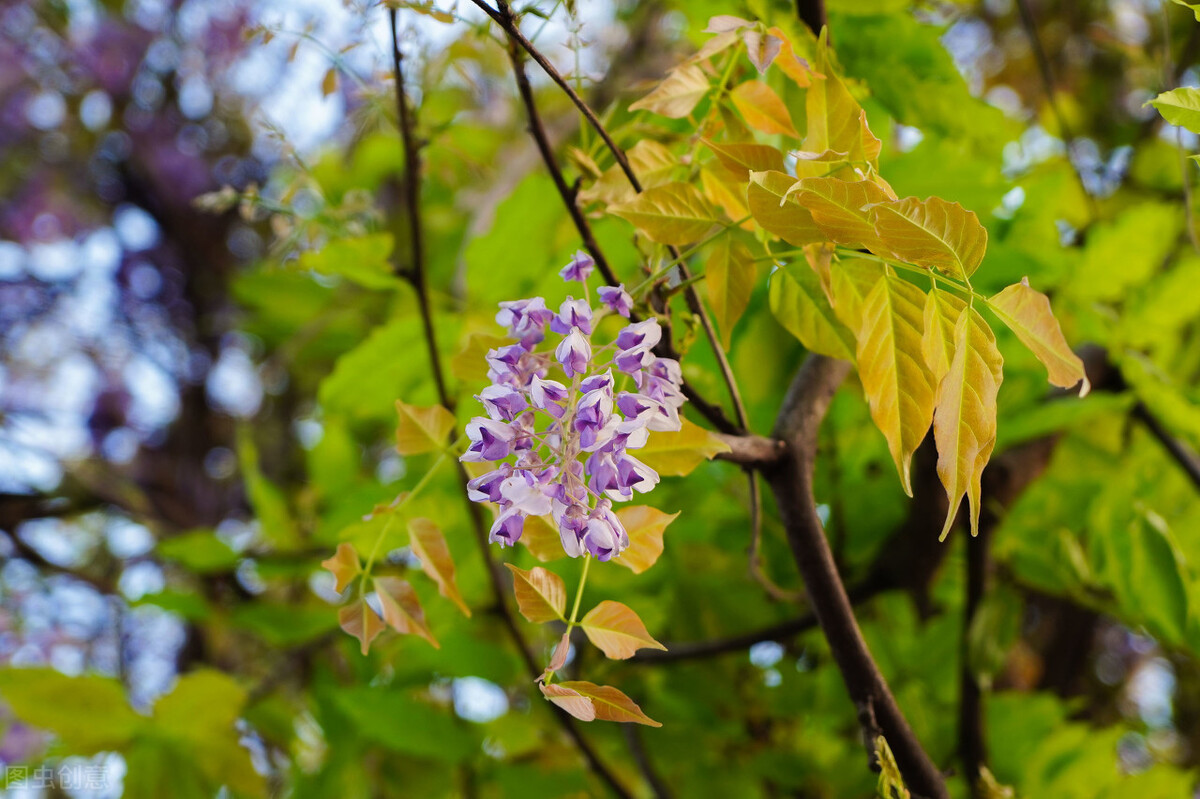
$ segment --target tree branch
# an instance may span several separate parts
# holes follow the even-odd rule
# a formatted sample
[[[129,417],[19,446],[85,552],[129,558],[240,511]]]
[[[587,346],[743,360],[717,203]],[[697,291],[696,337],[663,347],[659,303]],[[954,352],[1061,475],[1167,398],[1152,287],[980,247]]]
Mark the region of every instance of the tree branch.
[[[1170,433],[1142,402],[1138,402],[1132,409],[1132,416],[1142,422],[1148,430],[1159,442],[1167,452],[1177,463],[1186,474],[1196,488],[1200,491],[1200,463],[1197,459],[1196,455],[1189,451],[1186,446]]]
[[[405,187],[413,241],[411,269],[399,272],[412,283],[418,295],[418,302],[427,344],[430,351],[431,370],[438,388],[440,403],[448,410],[453,410],[452,400],[447,391],[441,362],[434,337],[433,318],[426,285],[419,205],[419,151],[413,130],[414,121],[407,107],[397,31],[397,13],[395,9],[388,10],[393,50],[393,66],[401,131],[406,153]],[[462,464],[458,462],[458,476],[475,537],[485,564],[498,612],[531,677],[535,679],[542,673],[506,601],[507,592],[499,565],[492,554],[481,507],[467,498],[466,484],[469,477]],[[629,792],[601,760],[571,717],[557,706],[552,706],[552,712],[596,775],[620,798],[633,799]]]
[[[849,371],[850,363],[812,354],[803,365],[788,391],[773,434],[790,446],[787,456],[764,472],[777,503],[797,565],[803,577],[814,613],[824,632],[849,693],[862,718],[871,717],[889,743],[908,786],[918,795],[940,799],[949,797],[943,777],[913,733],[865,643],[837,570],[817,512],[812,492],[812,484],[820,423],[836,390]]]

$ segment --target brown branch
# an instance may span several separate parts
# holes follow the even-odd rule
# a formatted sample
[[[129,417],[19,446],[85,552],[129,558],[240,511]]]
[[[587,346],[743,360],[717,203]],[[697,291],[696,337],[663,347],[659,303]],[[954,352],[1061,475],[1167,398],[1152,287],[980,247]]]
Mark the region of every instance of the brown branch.
[[[399,274],[410,281],[416,290],[423,327],[430,352],[431,370],[438,388],[440,403],[448,410],[453,410],[453,402],[447,391],[441,361],[434,336],[433,316],[425,280],[425,268],[419,208],[419,150],[413,130],[414,120],[407,106],[397,32],[397,13],[395,9],[388,9],[393,49],[393,66],[401,131],[406,155],[405,193],[409,204],[409,219],[412,226],[412,266],[407,270],[401,270]],[[531,677],[535,680],[542,672],[506,601],[507,591],[500,568],[491,551],[486,524],[480,506],[467,498],[466,484],[469,477],[462,464],[458,462],[458,475],[475,537],[485,564],[498,612]],[[552,712],[592,770],[616,795],[628,799],[633,797],[602,761],[569,715],[556,706],[552,706]]]
[[[869,650],[856,621],[846,590],[839,576],[816,509],[812,485],[820,423],[833,396],[850,369],[849,363],[815,355],[807,359],[789,388],[773,434],[790,445],[787,456],[764,472],[776,499],[793,554],[803,578],[812,607],[860,717],[870,717],[888,741],[908,786],[918,795],[940,799],[948,797],[944,779],[909,726]]]
[[[1196,488],[1200,491],[1200,460],[1177,438],[1173,436],[1142,402],[1138,402],[1132,409],[1132,416],[1143,423],[1148,430],[1182,469]]]
[[[982,769],[986,764],[986,744],[983,717],[983,699],[981,687],[971,666],[969,654],[970,630],[986,591],[991,527],[981,523],[978,536],[967,538],[965,601],[960,646],[960,698],[958,712],[958,750],[967,784],[973,799],[981,799],[985,796],[980,780]]]
[[[766,466],[777,462],[785,455],[787,448],[785,442],[757,435],[737,435],[714,433],[713,436],[730,447],[730,451],[718,453],[714,458],[746,466]]]

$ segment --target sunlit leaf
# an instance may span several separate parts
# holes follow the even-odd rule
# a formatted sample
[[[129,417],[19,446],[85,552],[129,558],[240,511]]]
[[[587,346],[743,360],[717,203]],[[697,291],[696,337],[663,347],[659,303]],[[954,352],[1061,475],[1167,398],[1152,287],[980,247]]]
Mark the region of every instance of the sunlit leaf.
[[[408,524],[412,552],[420,561],[425,572],[438,586],[440,594],[455,603],[466,617],[471,617],[471,611],[464,601],[455,582],[455,567],[444,536],[436,523],[426,518],[413,518]]]
[[[775,66],[787,75],[799,88],[805,88],[811,85],[814,74],[805,60],[796,55],[791,42],[787,35],[778,27],[773,27],[767,30],[772,35],[778,38],[781,42],[779,54],[774,62]]]
[[[853,333],[857,336],[861,330],[863,309],[867,298],[871,291],[884,275],[884,265],[876,261],[864,259],[853,258],[835,261],[831,267],[831,283],[832,303],[836,317]]]
[[[764,172],[751,172],[747,193],[747,205],[756,222],[765,230],[791,244],[799,246],[825,241],[827,236],[816,224],[811,213],[797,202],[795,196],[787,194],[797,182],[795,178],[782,172],[768,171]]]
[[[987,245],[987,232],[974,212],[966,210],[959,204],[932,197],[926,200],[909,197],[902,200],[872,205],[869,214],[879,238],[897,259],[922,266],[937,269],[957,278],[970,277],[982,262]]]
[[[814,152],[830,151],[846,153],[851,160],[874,163],[878,158],[882,144],[868,129],[864,112],[835,71],[826,40],[826,34],[822,32],[813,69],[825,77],[813,80],[806,93],[806,109],[807,129],[804,141],[805,149]]]
[[[545,684],[539,683],[540,690],[547,699],[577,719],[586,722],[596,720],[596,709],[590,697],[585,696],[574,689],[565,687],[560,683]]]
[[[627,696],[616,688],[609,686],[601,686],[585,681],[567,681],[557,684],[559,688],[575,692],[591,700],[595,710],[595,719],[619,722],[633,722],[655,727],[662,727],[660,723],[650,718]]]
[[[768,134],[782,134],[796,138],[800,136],[794,126],[784,103],[770,86],[759,80],[750,80],[736,86],[730,92],[730,99],[747,123],[754,128]]]
[[[973,307],[966,307],[956,322],[953,357],[950,368],[940,383],[933,427],[938,453],[937,473],[949,497],[948,514],[941,535],[942,540],[949,534],[964,493],[969,501],[971,534],[977,534],[981,497],[981,476],[993,450],[996,438],[997,396],[1003,377],[1002,368],[1003,360],[996,346],[994,335],[984,319]]]
[[[361,573],[361,565],[356,550],[352,544],[345,542],[339,544],[334,555],[328,559],[321,562],[321,566],[333,574],[335,578],[335,588],[339,593],[345,590]]]
[[[704,139],[704,143],[717,157],[724,166],[743,180],[747,180],[751,172],[773,171],[783,173],[785,169],[783,152],[769,145],[747,142],[719,143]]]
[[[844,246],[863,247],[877,253],[883,248],[869,215],[869,207],[889,200],[882,188],[870,181],[849,182],[835,178],[814,177],[801,179],[792,189],[796,201],[810,212],[815,223],[823,232],[826,238]]]
[[[633,224],[650,239],[659,243],[681,245],[700,239],[718,219],[717,213],[692,185],[679,182],[674,182],[647,189],[629,202],[610,206],[610,212],[627,220]]]
[[[926,363],[933,375],[934,381],[938,385],[949,370],[954,353],[955,330],[958,319],[966,303],[960,298],[952,293],[935,288],[930,290],[927,296],[924,313],[924,330],[922,342],[922,351]]]
[[[368,653],[370,645],[386,627],[385,623],[365,601],[357,599],[340,608],[338,614],[339,624],[344,631],[359,640],[361,645],[361,651],[364,656]]]
[[[862,326],[857,339],[857,356],[860,376],[868,401],[872,418],[883,433],[898,470],[904,492],[912,497],[910,470],[912,456],[930,427],[935,401],[935,386],[932,375],[921,356],[925,296],[918,288],[895,276],[887,275],[874,286],[863,305]]]
[[[1160,94],[1145,104],[1154,106],[1168,123],[1182,127],[1194,133],[1200,133],[1200,89],[1188,87],[1181,87]]]
[[[666,528],[678,517],[679,513],[669,514],[649,506],[638,505],[622,508],[616,512],[629,537],[631,543],[613,562],[630,569],[636,574],[640,574],[655,564],[664,550],[663,537]]]
[[[528,516],[525,521],[522,534],[519,540],[530,552],[533,556],[543,563],[566,557],[561,541],[559,532],[547,517],[541,516]]]
[[[810,351],[850,361],[854,360],[855,343],[853,334],[838,320],[821,286],[819,276],[805,264],[792,263],[777,269],[772,273],[769,286],[769,305],[776,319]]]
[[[729,451],[728,445],[713,436],[709,431],[683,419],[681,430],[675,432],[667,431],[657,431],[650,433],[647,444],[635,453],[638,459],[665,476],[685,476],[693,471],[698,465],[720,453]]]
[[[667,147],[652,139],[640,139],[625,153],[630,166],[643,189],[655,187],[670,181],[673,171],[680,165],[677,157]],[[618,163],[606,169],[595,183],[579,192],[579,201],[585,204],[599,200],[609,204],[631,201],[637,194],[624,171]]]
[[[49,668],[6,668],[0,669],[0,695],[15,717],[31,726],[52,732],[60,738],[73,754],[86,755],[105,750],[119,749],[130,741],[145,724],[145,720],[130,708],[121,683],[116,679],[94,675],[71,677]]]
[[[709,91],[709,80],[703,71],[695,65],[685,64],[673,70],[647,95],[629,106],[629,111],[647,110],[669,118],[682,118],[688,116],[698,103]]]
[[[749,249],[739,241],[726,237],[717,242],[705,265],[705,282],[708,298],[725,348],[729,349],[732,330],[748,305],[753,288],[757,271],[753,256]]]
[[[743,219],[750,214],[746,202],[744,182],[738,183],[724,168],[718,169],[706,164],[700,168],[701,187],[705,197],[708,201],[721,208],[730,219]],[[754,219],[742,221],[741,228],[750,231],[756,230]]]
[[[1085,373],[1082,360],[1072,351],[1052,310],[1047,296],[1031,288],[1026,277],[1021,282],[1010,286],[988,299],[988,305],[996,314],[1038,358],[1047,369],[1050,383],[1063,388],[1071,388],[1080,384],[1080,397],[1085,396],[1091,388]]]
[[[417,407],[397,400],[398,424],[396,434],[396,448],[399,454],[407,456],[422,454],[438,450],[446,446],[448,437],[455,424],[454,416],[442,406]]]
[[[579,624],[584,630],[590,641],[610,659],[628,659],[638,650],[642,648],[660,649],[665,651],[666,647],[654,639],[646,629],[644,624],[633,610],[620,602],[605,599],[583,617]]]
[[[527,571],[506,562],[505,566],[514,574],[514,592],[520,613],[531,623],[542,623],[555,620],[565,621],[566,595],[565,585],[559,576],[541,567],[536,567]]]
[[[403,634],[414,634],[423,638],[436,648],[441,647],[426,625],[424,611],[416,594],[409,582],[397,577],[375,577],[373,582],[380,604],[384,621],[397,632]]]
[[[498,336],[479,333],[471,333],[461,351],[450,359],[450,371],[456,378],[469,386],[477,385],[486,382],[489,367],[485,357],[489,350],[498,348],[513,343],[510,339]]]
[[[299,268],[311,270],[324,275],[338,275],[369,289],[390,289],[401,284],[394,271],[390,258],[393,248],[393,236],[388,233],[379,233],[353,238],[333,239],[317,250],[309,250],[302,252],[297,262]]]

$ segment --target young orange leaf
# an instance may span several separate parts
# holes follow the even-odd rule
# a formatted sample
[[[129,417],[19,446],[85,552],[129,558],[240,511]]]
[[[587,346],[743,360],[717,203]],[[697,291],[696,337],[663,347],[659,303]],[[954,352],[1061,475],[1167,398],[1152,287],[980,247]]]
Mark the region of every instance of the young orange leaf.
[[[849,361],[854,361],[855,340],[850,331],[838,321],[820,284],[820,278],[813,270],[802,264],[792,263],[776,269],[771,275],[769,289],[769,306],[776,319],[810,351]]]
[[[414,590],[408,582],[396,577],[378,577],[373,579],[373,584],[380,602],[384,620],[398,633],[419,635],[436,648],[441,647],[426,625],[424,611]]]
[[[926,363],[934,377],[935,385],[939,384],[950,368],[954,353],[955,329],[957,321],[967,304],[956,295],[934,288],[927,295],[923,318],[924,328],[922,343],[922,352]]]
[[[445,408],[439,405],[422,408],[410,405],[398,400],[396,404],[399,418],[397,429],[397,452],[406,456],[426,453],[440,449],[446,445],[448,436],[455,423],[453,415]]]
[[[332,573],[335,578],[335,588],[339,593],[345,590],[361,572],[361,566],[355,549],[352,544],[344,542],[339,544],[334,555],[328,559],[321,562],[321,566]]]
[[[923,201],[912,196],[904,199],[872,206],[870,216],[877,234],[885,247],[898,259],[928,268],[935,268],[957,278],[970,277],[981,263],[987,246],[987,232],[974,212],[965,210],[960,204],[933,197]]]
[[[800,88],[806,88],[810,86],[814,76],[806,61],[796,55],[788,37],[779,27],[772,27],[767,31],[781,40],[780,52],[774,63],[782,71]]]
[[[648,633],[643,623],[633,610],[620,602],[605,599],[582,618],[580,624],[591,642],[600,649],[611,659],[628,659],[640,648],[667,649]]]
[[[554,620],[565,621],[564,612],[566,605],[566,590],[562,579],[555,574],[541,567],[535,567],[529,571],[523,570],[511,564],[504,564],[514,574],[514,592],[521,614],[531,623],[542,623]]]
[[[696,425],[685,419],[681,419],[682,427],[677,432],[657,431],[650,434],[646,445],[635,453],[638,458],[663,476],[685,476],[706,460],[712,459],[716,454],[729,451],[729,446],[715,437],[707,430]]]
[[[747,205],[756,222],[765,230],[791,244],[798,247],[827,240],[826,236],[816,224],[810,212],[799,205],[789,191],[797,182],[795,178],[782,172],[766,171],[762,172],[751,172],[747,193]]]
[[[782,134],[796,138],[800,137],[782,100],[767,84],[756,80],[749,80],[735,87],[730,92],[730,98],[749,126],[768,134]]]
[[[724,166],[742,180],[748,180],[750,172],[774,171],[785,172],[784,154],[776,148],[765,144],[749,143],[716,143],[704,138],[704,143],[717,157]]]
[[[718,220],[717,213],[694,187],[687,183],[673,182],[649,188],[628,202],[609,206],[609,212],[625,219],[633,224],[652,241],[665,244],[682,245],[701,238]]]
[[[842,245],[853,247],[861,246],[875,252],[883,249],[868,214],[868,206],[889,201],[882,188],[870,181],[849,182],[835,178],[812,177],[800,180],[792,190],[797,202],[810,212],[815,223],[824,233],[826,238]]]
[[[359,640],[361,645],[361,652],[364,656],[368,654],[370,645],[377,636],[384,630],[386,625],[365,601],[357,600],[340,608],[338,614],[339,624],[344,631]]]
[[[456,585],[455,578],[455,567],[444,536],[435,522],[426,518],[413,518],[408,525],[412,552],[420,561],[424,571],[438,586],[441,595],[455,603],[466,617],[471,617],[471,611],[464,601]]]
[[[630,111],[647,110],[671,118],[680,118],[687,117],[698,103],[707,93],[710,87],[708,78],[700,68],[691,64],[686,64],[673,70],[646,96],[630,105]]]
[[[757,271],[753,256],[747,247],[739,241],[725,237],[716,243],[705,267],[705,281],[709,301],[725,348],[729,348],[732,329],[741,317],[749,302]]]
[[[781,52],[783,42],[781,38],[754,28],[748,28],[742,32],[742,38],[746,46],[747,56],[760,74],[765,74],[766,70]]]
[[[1063,388],[1071,388],[1080,383],[1080,397],[1085,396],[1090,391],[1090,383],[1085,373],[1082,360],[1072,351],[1052,310],[1047,296],[1031,288],[1026,277],[1021,282],[1008,287],[988,300],[988,305],[996,314],[1038,358],[1047,369],[1050,383]]]
[[[563,549],[559,532],[544,516],[528,516],[526,520],[520,540],[535,558],[544,563],[566,557],[566,553]]]
[[[649,506],[634,506],[621,509],[617,513],[630,539],[630,544],[613,562],[628,568],[637,575],[652,567],[664,550],[663,535],[668,525],[678,517],[680,513],[670,514]]]
[[[906,495],[912,496],[910,473],[911,457],[929,429],[935,402],[935,386],[931,372],[921,356],[925,296],[917,287],[895,276],[887,275],[872,288],[863,306],[862,327],[858,335],[857,350],[860,377],[873,419],[886,438]]]
[[[564,666],[570,649],[570,632],[564,632],[553,652],[551,659],[546,668],[546,673],[551,673],[556,672]]]
[[[941,539],[949,533],[964,493],[969,497],[971,534],[977,535],[982,472],[991,454],[996,439],[997,393],[1002,380],[1002,358],[996,346],[993,333],[981,315],[968,306],[960,315],[956,324],[953,361],[939,388],[933,427],[938,453],[937,471],[949,497],[949,508]]]
[[[566,681],[550,687],[556,687],[565,691],[571,691],[590,700],[594,707],[594,718],[598,720],[621,722],[633,722],[659,728],[662,724],[650,718],[626,694],[611,686],[601,686],[585,681]]]
[[[582,721],[594,721],[597,717],[596,708],[590,697],[585,696],[576,690],[567,687],[562,683],[555,683],[549,684],[539,683],[539,687],[544,696],[551,702],[564,710],[572,716]]]

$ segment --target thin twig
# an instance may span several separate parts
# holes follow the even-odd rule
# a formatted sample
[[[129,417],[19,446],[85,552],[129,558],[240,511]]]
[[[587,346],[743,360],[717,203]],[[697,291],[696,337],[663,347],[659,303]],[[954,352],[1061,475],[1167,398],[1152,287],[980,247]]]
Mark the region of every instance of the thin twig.
[[[939,799],[949,797],[943,777],[911,729],[870,652],[855,618],[849,598],[839,575],[817,511],[812,486],[820,424],[837,389],[849,371],[849,363],[814,354],[807,359],[788,390],[773,433],[789,445],[788,457],[764,473],[773,491],[797,566],[801,572],[812,606],[849,693],[857,708],[870,708],[875,720],[891,747],[908,786],[918,795]]]
[[[1144,424],[1148,430],[1157,440],[1182,469],[1196,488],[1200,491],[1200,459],[1167,430],[1142,402],[1138,402],[1133,408],[1132,415]]]
[[[758,474],[752,466],[744,467],[748,478],[749,493],[751,537],[748,549],[748,573],[774,599],[787,602],[798,602],[804,597],[803,591],[785,589],[780,586],[763,570],[760,551],[762,535],[762,500]]]
[[[431,355],[431,369],[438,387],[441,404],[450,411],[454,407],[446,390],[443,369],[434,338],[432,311],[424,285],[425,276],[419,212],[416,205],[419,200],[419,152],[413,131],[414,121],[407,108],[397,30],[397,14],[395,9],[388,9],[393,49],[393,65],[402,135],[406,153],[405,193],[410,203],[409,216],[413,229],[413,264],[401,273],[416,288],[423,327]],[[507,593],[499,565],[493,556],[488,540],[487,526],[479,506],[467,498],[466,483],[469,477],[463,465],[458,463],[458,475],[475,537],[485,563],[498,612],[531,677],[535,680],[542,672],[506,601]],[[552,712],[596,775],[617,795],[629,799],[633,797],[602,761],[569,715],[556,706],[552,706]]]
[[[986,746],[984,734],[982,691],[971,664],[969,654],[970,630],[986,591],[989,545],[992,525],[986,525],[981,522],[978,536],[968,537],[966,544],[967,550],[964,612],[960,640],[960,698],[958,712],[958,749],[966,781],[973,799],[984,799],[983,787],[979,781],[986,761]]]

